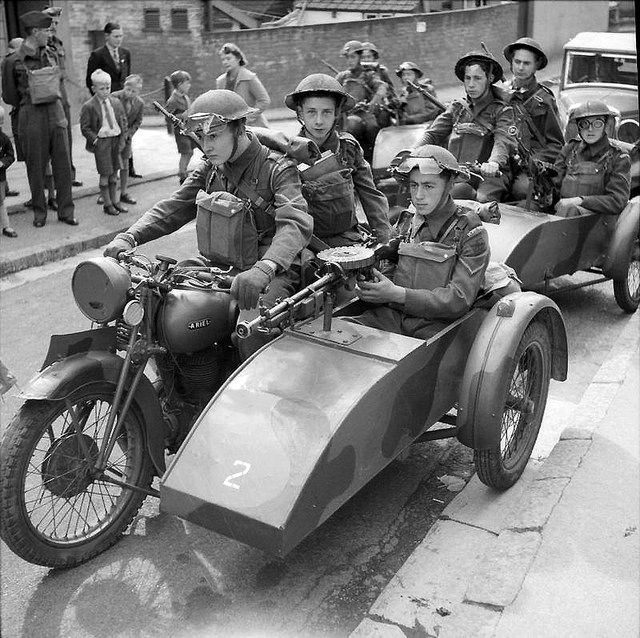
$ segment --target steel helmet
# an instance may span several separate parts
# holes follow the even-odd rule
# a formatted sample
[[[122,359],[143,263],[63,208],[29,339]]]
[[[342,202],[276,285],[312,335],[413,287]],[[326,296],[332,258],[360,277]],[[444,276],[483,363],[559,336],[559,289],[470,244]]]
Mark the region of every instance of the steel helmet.
[[[456,77],[461,81],[464,81],[464,70],[467,65],[482,62],[489,63],[494,76],[494,82],[502,80],[504,76],[503,68],[493,55],[487,50],[482,42],[482,51],[475,50],[467,53],[456,62],[454,69]]]
[[[195,98],[188,110],[187,119],[187,125],[193,131],[207,134],[213,129],[221,127],[231,121],[240,120],[257,111],[253,108],[248,106],[243,98],[235,92],[224,89],[215,89],[206,92]]]
[[[547,57],[541,48],[540,44],[531,38],[526,37],[522,37],[506,46],[503,51],[505,58],[511,63],[515,50],[520,49],[526,49],[531,51],[538,56],[539,62],[538,70],[546,67],[548,63]]]
[[[375,58],[378,59],[379,57],[379,53],[378,49],[374,43],[370,42],[362,42],[362,49],[365,50],[369,50],[373,52]]]
[[[284,102],[287,107],[295,111],[301,100],[306,96],[312,94],[326,94],[335,97],[338,101],[337,105],[339,109],[350,110],[355,106],[355,99],[345,91],[341,84],[334,78],[326,74],[316,73],[307,76],[301,80],[294,91],[285,96]]]
[[[396,179],[403,180],[407,178],[412,169],[417,167],[422,174],[439,174],[444,170],[452,171],[462,181],[468,180],[470,176],[469,170],[460,166],[454,155],[449,151],[440,146],[427,144],[415,148],[400,151],[391,162],[390,170]]]
[[[355,40],[346,42],[341,51],[341,56],[345,57],[352,53],[356,53],[361,54],[363,50],[363,45],[360,41]]]
[[[395,72],[398,77],[401,77],[402,71],[406,70],[410,70],[416,72],[416,78],[419,78],[423,76],[422,70],[414,63],[409,61],[405,61],[396,68]]]
[[[587,117],[596,116],[603,116],[610,117],[616,115],[607,104],[602,101],[596,100],[591,100],[577,105],[569,112],[569,120],[576,120]]]

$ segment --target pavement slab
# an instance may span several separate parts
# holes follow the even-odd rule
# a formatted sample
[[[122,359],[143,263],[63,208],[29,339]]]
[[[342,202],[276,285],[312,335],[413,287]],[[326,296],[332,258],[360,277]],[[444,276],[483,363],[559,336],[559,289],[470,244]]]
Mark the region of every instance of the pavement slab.
[[[509,522],[510,528],[515,531],[539,531],[543,528],[562,495],[563,491],[569,482],[568,478],[535,479],[524,493],[515,513]]]
[[[560,440],[556,445],[541,469],[538,477],[539,479],[550,478],[571,478],[576,469],[590,446],[590,441],[584,440]]]

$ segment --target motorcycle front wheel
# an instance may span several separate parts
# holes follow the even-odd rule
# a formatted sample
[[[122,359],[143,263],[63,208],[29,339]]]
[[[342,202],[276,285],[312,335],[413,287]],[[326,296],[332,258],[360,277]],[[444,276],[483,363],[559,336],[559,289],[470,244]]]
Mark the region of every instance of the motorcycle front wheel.
[[[0,535],[12,551],[28,562],[49,567],[66,568],[85,562],[115,543],[131,522],[145,498],[145,493],[115,484],[112,480],[146,489],[150,486],[153,475],[152,463],[146,449],[141,418],[132,406],[120,428],[117,439],[103,472],[96,472],[95,465],[105,434],[107,420],[111,411],[114,392],[113,386],[103,383],[71,395],[68,401],[27,401],[8,426],[0,447]]]

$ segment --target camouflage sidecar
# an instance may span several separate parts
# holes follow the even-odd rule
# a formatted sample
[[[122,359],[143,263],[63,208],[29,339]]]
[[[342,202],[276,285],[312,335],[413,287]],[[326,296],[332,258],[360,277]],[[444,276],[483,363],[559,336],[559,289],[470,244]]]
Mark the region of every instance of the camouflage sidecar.
[[[346,316],[357,313],[359,301],[350,302],[329,315],[330,310],[292,326],[250,358],[232,375],[206,407],[162,479],[160,487],[161,509],[279,557],[288,553],[414,441],[454,436],[475,451],[475,464],[481,480],[495,489],[505,490],[517,481],[531,454],[543,416],[550,378],[565,380],[567,372],[567,346],[564,322],[556,305],[548,297],[532,292],[510,294],[490,309],[476,307],[426,341],[391,333],[349,322]]]

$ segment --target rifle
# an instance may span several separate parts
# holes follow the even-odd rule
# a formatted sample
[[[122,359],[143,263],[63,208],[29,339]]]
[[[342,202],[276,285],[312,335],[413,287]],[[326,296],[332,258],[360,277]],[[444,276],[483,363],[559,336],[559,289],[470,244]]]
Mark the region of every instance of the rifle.
[[[155,108],[169,120],[170,120],[175,129],[176,129],[182,134],[190,138],[196,145],[198,149],[204,153],[204,150],[200,140],[194,132],[187,130],[183,121],[175,115],[170,113],[160,104],[156,101],[151,102]]]
[[[339,70],[324,59],[320,59],[320,62],[330,69],[334,74],[338,74],[339,72]]]
[[[420,93],[429,101],[438,108],[440,112],[444,112],[446,109],[445,105],[438,100],[432,95],[426,89],[411,81],[407,81],[407,84],[412,88]]]

